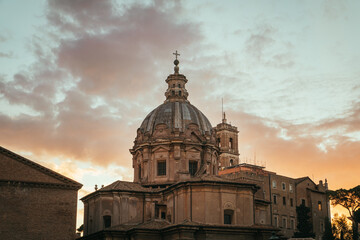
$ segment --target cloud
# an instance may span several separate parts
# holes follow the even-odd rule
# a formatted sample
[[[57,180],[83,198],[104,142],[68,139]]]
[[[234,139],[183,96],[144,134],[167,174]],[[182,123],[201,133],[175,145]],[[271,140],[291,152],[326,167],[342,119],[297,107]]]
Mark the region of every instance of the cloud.
[[[43,37],[34,37],[30,44],[31,50],[38,59],[26,69],[21,70],[11,78],[0,82],[0,96],[12,106],[26,106],[32,110],[32,115],[20,113],[10,118],[4,110],[0,115],[0,142],[13,150],[31,151],[37,156],[53,156],[106,166],[112,163],[127,166],[131,165],[131,156],[129,150],[132,146],[131,136],[135,137],[136,131],[147,111],[144,106],[155,107],[163,98],[163,93],[150,98],[159,92],[159,85],[165,90],[164,73],[158,71],[160,65],[172,66],[168,59],[175,47],[190,49],[198,45],[201,38],[197,24],[184,21],[176,17],[175,11],[182,11],[179,3],[171,4],[159,1],[143,6],[138,4],[126,5],[117,5],[112,1],[49,1],[47,7],[48,27],[42,31]]]
[[[289,42],[281,42],[279,35],[279,30],[276,28],[268,24],[262,24],[249,31],[249,36],[245,42],[244,52],[253,59],[255,65],[261,63],[266,66],[277,68],[287,68],[292,67],[295,63],[293,59],[294,57],[292,51],[293,45]]]
[[[258,162],[266,163],[268,170],[274,171],[287,176],[298,177],[315,175],[316,180],[327,178],[331,187],[335,189],[342,187],[352,187],[357,185],[358,179],[346,177],[349,176],[356,176],[356,169],[360,169],[360,163],[358,160],[360,156],[360,138],[352,139],[344,134],[358,131],[360,118],[358,110],[358,105],[354,105],[350,115],[336,120],[332,119],[323,120],[319,123],[309,123],[297,125],[279,120],[271,120],[240,112],[230,111],[229,118],[235,120],[235,125],[239,126],[239,136],[240,156],[243,161],[248,157],[252,158],[254,152],[256,152]],[[326,151],[318,147],[320,143],[324,143]],[[345,129],[344,132],[336,130],[340,128]],[[349,179],[346,181],[337,181],[340,179]],[[334,133],[329,136],[329,131]],[[326,145],[329,141],[331,145]]]
[[[11,52],[7,53],[3,52],[0,52],[0,58],[12,58],[13,57],[13,53]],[[1,38],[0,41],[1,43]]]
[[[124,96],[137,98],[155,86],[158,75],[156,66],[160,63],[164,63],[163,59],[168,59],[169,53],[174,47],[183,48],[196,42],[199,37],[196,26],[176,23],[171,13],[161,11],[154,6],[146,7],[135,6],[131,7],[120,17],[111,19],[118,22],[118,27],[104,34],[95,35],[91,34],[85,34],[80,38],[66,41],[62,41],[58,51],[58,65],[70,71],[74,77],[81,78],[78,87],[83,91],[89,94],[102,95],[112,97]]]

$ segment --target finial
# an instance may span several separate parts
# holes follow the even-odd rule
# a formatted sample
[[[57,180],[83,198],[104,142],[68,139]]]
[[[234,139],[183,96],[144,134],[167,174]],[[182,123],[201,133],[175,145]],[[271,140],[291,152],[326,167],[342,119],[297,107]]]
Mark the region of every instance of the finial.
[[[223,113],[223,117],[222,121],[223,123],[227,123],[226,115],[224,111]]]
[[[178,67],[179,63],[179,59],[178,61],[177,57],[181,55],[177,52],[177,49],[175,53],[172,54],[176,56],[176,60],[175,58],[174,65],[175,63],[174,71],[176,74],[179,73],[179,65]]]

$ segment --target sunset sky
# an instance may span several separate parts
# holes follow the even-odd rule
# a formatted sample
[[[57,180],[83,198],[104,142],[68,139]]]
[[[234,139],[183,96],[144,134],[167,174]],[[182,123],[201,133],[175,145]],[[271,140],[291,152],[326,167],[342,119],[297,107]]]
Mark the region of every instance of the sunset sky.
[[[0,0],[0,145],[6,148],[78,181],[84,185],[79,193],[81,197],[93,191],[95,184],[106,185],[116,180],[133,180],[130,149],[136,136],[136,131],[147,114],[165,100],[166,77],[173,72],[174,50],[180,51],[180,72],[187,76],[190,102],[202,111],[214,126],[221,121],[221,99],[223,98],[228,121],[239,128],[240,162],[254,163],[265,166],[268,170],[294,178],[308,176],[316,182],[327,178],[331,189],[354,187],[360,183],[360,1],[291,1],[287,0],[241,1],[128,1],[67,0],[54,1]],[[83,204],[79,202],[78,227],[82,221]]]

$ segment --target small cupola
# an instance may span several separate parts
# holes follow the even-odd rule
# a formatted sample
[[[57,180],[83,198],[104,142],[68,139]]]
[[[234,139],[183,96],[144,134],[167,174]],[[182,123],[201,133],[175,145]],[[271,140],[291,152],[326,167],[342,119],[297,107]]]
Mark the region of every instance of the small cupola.
[[[169,75],[166,80],[167,85],[168,83],[168,88],[165,93],[166,98],[165,102],[174,101],[187,101],[188,93],[185,87],[185,85],[188,81],[185,76],[179,73],[179,60],[176,58],[181,55],[176,51],[177,52],[173,53],[176,57],[175,61],[174,62],[175,67],[174,68],[174,74]]]

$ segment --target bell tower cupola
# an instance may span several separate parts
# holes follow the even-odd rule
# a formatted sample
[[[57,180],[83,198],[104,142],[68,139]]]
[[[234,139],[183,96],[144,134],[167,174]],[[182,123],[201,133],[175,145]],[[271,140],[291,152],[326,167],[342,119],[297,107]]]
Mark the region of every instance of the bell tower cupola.
[[[238,136],[239,130],[238,132],[237,127],[231,125],[231,124],[227,123],[225,112],[223,112],[222,117],[222,122],[220,123],[215,127],[217,140],[217,144],[220,149],[220,167],[228,167],[233,166],[239,164],[239,159],[238,140]]]

